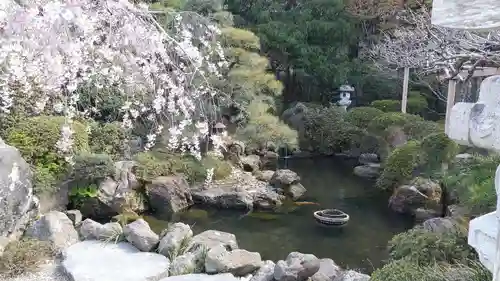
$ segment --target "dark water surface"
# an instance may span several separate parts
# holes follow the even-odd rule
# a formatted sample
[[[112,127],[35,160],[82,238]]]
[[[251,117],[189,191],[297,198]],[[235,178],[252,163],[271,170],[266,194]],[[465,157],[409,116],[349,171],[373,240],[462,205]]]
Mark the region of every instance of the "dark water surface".
[[[236,235],[240,248],[259,252],[263,259],[277,260],[283,259],[292,251],[311,253],[320,258],[331,258],[341,266],[369,273],[380,266],[387,257],[386,249],[387,243],[394,235],[412,226],[410,221],[392,213],[387,208],[387,196],[379,193],[372,184],[352,176],[352,168],[335,158],[310,158],[308,159],[288,159],[287,167],[298,173],[302,178],[301,182],[307,189],[306,197],[300,200],[317,202],[321,206],[306,205],[296,208],[293,212],[276,214],[257,213],[246,216],[234,211],[220,211],[209,209],[191,209],[176,219],[192,225],[195,234],[210,229],[229,232]],[[326,228],[319,225],[313,220],[312,212],[324,208],[339,208],[350,215],[350,222],[342,228]],[[150,217],[146,217],[156,232],[166,227],[166,222]],[[282,162],[280,168],[285,167]]]

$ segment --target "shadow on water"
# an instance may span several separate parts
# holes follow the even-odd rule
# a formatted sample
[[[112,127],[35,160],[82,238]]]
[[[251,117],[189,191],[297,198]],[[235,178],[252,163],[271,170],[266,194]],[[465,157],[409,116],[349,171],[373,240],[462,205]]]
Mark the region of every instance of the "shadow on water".
[[[338,159],[337,158],[288,159],[287,167],[301,175],[301,182],[307,189],[307,196],[300,200],[315,202],[320,205],[302,205],[277,213],[251,213],[245,216],[241,213],[235,211],[193,208],[179,215],[174,221],[182,221],[191,225],[195,234],[210,229],[230,232],[235,234],[241,248],[261,253],[263,259],[277,260],[283,259],[292,251],[311,253],[321,258],[330,258],[343,267],[361,270],[368,273],[381,266],[383,260],[387,258],[386,247],[392,236],[411,227],[412,221],[389,211],[387,207],[387,195],[376,190],[372,183],[357,178],[352,175],[352,168]],[[311,215],[315,210],[337,207],[350,215],[350,221],[346,226],[329,228],[317,224]],[[146,217],[156,232],[166,227],[167,222],[150,217]]]

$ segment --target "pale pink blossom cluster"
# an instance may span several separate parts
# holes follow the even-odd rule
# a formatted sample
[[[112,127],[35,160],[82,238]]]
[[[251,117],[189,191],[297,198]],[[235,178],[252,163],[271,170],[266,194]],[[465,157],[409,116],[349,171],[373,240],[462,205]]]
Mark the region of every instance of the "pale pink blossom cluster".
[[[179,14],[175,16],[168,30],[159,25],[145,7],[136,6],[125,0],[46,0],[24,7],[14,4],[14,0],[0,0],[11,2],[9,9],[0,6],[0,84],[0,111],[8,112],[16,102],[15,97],[21,95],[32,101],[34,114],[48,108],[67,116],[68,122],[62,129],[62,137],[57,146],[61,152],[70,153],[72,145],[71,119],[82,112],[76,108],[79,90],[83,87],[97,91],[110,87],[127,101],[122,109],[124,126],[130,128],[138,117],[145,117],[157,125],[148,137],[147,149],[151,148],[166,123],[170,133],[169,148],[188,147],[190,152],[199,158],[199,139],[208,135],[208,125],[197,123],[204,114],[198,107],[199,103],[214,96],[215,92],[206,77],[221,77],[221,68],[228,66],[221,47],[216,40],[219,31],[215,25],[193,21],[193,15],[187,19]]]

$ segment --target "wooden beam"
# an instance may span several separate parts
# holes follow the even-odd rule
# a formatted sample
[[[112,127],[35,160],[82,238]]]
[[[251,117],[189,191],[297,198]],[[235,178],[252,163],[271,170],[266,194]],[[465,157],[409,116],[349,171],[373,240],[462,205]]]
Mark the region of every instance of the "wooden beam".
[[[457,81],[455,80],[449,80],[448,86],[447,97],[446,109],[445,126],[445,132],[447,135],[447,129],[449,124],[451,111],[455,103]]]
[[[479,68],[474,70],[472,77],[484,77],[496,75],[500,75],[500,68]],[[458,75],[453,78],[453,80],[459,80],[459,76],[463,77],[464,78],[468,76],[469,74],[468,70],[463,70]],[[447,79],[446,75],[440,73],[439,78],[441,80],[445,80]]]
[[[409,79],[409,69],[410,68],[406,67],[404,69],[404,74],[403,89],[401,107],[401,111],[402,113],[406,113],[407,111],[407,101],[408,97]]]

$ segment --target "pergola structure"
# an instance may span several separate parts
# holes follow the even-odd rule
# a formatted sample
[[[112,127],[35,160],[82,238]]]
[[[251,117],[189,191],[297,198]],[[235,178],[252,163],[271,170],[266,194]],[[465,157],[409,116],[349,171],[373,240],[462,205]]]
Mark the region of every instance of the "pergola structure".
[[[445,120],[447,124],[449,122],[450,112],[456,101],[457,95],[457,85],[471,79],[476,79],[480,81],[485,77],[496,75],[500,75],[500,67],[480,67],[464,66],[460,72],[455,76],[450,79],[450,78],[443,74],[439,74],[439,81],[448,81],[447,95],[446,104],[446,115]]]

